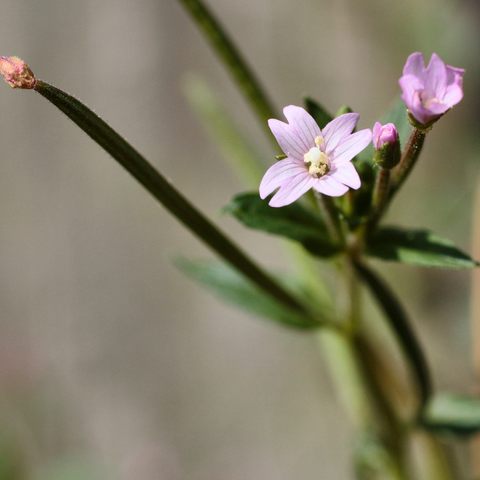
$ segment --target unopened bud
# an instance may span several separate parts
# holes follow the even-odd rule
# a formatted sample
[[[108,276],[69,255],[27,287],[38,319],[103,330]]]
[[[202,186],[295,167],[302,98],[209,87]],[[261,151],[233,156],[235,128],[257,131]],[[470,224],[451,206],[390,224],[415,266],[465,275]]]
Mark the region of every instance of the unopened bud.
[[[386,143],[394,144],[398,137],[398,133],[396,128],[394,124],[390,123],[382,125],[377,121],[373,129],[373,143],[376,151]]]
[[[390,123],[382,126],[378,121],[373,128],[373,143],[375,151],[374,154],[374,161],[382,168],[390,169],[396,166],[400,160],[400,144],[397,130],[394,124]]]
[[[36,79],[27,64],[17,57],[6,57],[2,56],[0,59],[0,72],[5,78],[6,82],[14,88],[29,89],[33,89],[36,84]]]

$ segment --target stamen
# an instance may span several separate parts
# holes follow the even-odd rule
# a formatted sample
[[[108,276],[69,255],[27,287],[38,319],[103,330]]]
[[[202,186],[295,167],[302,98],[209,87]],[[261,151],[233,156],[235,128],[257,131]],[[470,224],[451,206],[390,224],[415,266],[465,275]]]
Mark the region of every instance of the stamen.
[[[434,97],[434,98],[427,100],[426,99],[426,92],[423,92],[421,95],[421,101],[424,107],[424,108],[429,109],[431,104],[434,103],[438,103],[443,104],[444,102]]]
[[[316,177],[320,177],[326,174],[328,169],[328,156],[317,147],[312,147],[304,156],[304,162],[309,164],[309,174]],[[323,138],[317,137],[315,141],[316,143],[321,144],[323,143]]]
[[[323,164],[317,165],[311,164],[309,168],[309,174],[313,176],[316,174],[316,175],[320,177],[324,175],[325,175],[327,169],[327,165],[322,163]]]

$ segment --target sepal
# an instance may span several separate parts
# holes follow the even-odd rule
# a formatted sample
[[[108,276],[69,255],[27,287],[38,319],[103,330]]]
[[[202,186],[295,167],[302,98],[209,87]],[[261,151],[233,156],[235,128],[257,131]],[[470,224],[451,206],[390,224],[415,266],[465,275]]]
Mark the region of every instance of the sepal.
[[[397,165],[400,161],[401,152],[400,149],[400,142],[398,138],[393,144],[393,146],[387,142],[381,147],[377,150],[375,150],[373,158],[374,162],[380,167],[386,169],[391,169]]]

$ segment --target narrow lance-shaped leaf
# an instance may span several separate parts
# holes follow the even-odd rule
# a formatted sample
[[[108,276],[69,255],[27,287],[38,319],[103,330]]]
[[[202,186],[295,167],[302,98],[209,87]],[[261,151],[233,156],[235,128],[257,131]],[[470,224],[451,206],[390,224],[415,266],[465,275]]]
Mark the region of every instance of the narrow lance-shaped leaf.
[[[466,269],[478,266],[478,262],[474,261],[451,242],[425,229],[411,230],[392,227],[385,227],[379,229],[377,233],[368,241],[367,248],[367,252],[369,255],[383,260],[392,261],[422,266],[458,269]]]
[[[282,236],[301,243],[308,251],[314,255],[322,257],[329,257],[338,252],[339,248],[331,243],[327,230],[320,217],[307,209],[297,202],[281,208],[272,208],[268,206],[268,199],[262,201],[257,193],[237,195],[223,210],[233,215],[246,226],[269,233]]]
[[[320,309],[318,305],[313,306],[312,299],[306,298],[306,294],[298,284],[290,284],[289,288],[295,291],[299,297],[304,297],[305,301],[312,304],[312,308],[319,314],[314,317],[303,315],[278,303],[248,282],[234,270],[224,263],[213,261],[194,261],[181,258],[175,263],[186,274],[209,289],[213,293],[225,301],[259,316],[268,318],[282,325],[302,330],[309,330],[317,328],[331,321],[329,312],[324,308]]]
[[[428,404],[423,416],[422,424],[427,428],[441,434],[452,435],[463,437],[469,436],[474,434],[480,430],[480,398],[469,397],[463,395],[442,393],[434,395]]]

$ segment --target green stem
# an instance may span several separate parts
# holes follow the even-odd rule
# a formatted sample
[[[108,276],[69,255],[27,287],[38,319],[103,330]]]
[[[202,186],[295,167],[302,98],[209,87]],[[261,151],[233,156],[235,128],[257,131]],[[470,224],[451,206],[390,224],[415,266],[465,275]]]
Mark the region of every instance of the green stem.
[[[364,362],[354,336],[350,336],[344,332],[329,328],[320,330],[318,334],[319,343],[325,355],[339,398],[351,420],[355,429],[356,445],[355,459],[357,470],[368,473],[358,478],[373,478],[395,480],[406,480],[402,472],[402,462],[398,451],[385,443],[380,430],[377,393],[371,386]]]
[[[395,332],[403,350],[409,361],[416,378],[420,392],[420,403],[417,420],[421,415],[425,406],[431,395],[432,388],[430,376],[427,364],[421,348],[410,325],[408,318],[401,304],[387,285],[367,266],[356,259],[353,264],[359,276],[367,285],[378,302],[381,306],[391,326]]]
[[[345,236],[338,211],[332,198],[317,191],[313,191],[319,208],[323,215],[325,224],[329,234],[333,242],[341,245],[345,245]]]
[[[403,184],[415,165],[420,155],[424,144],[426,134],[415,127],[403,151],[399,165],[393,170],[393,175],[392,184],[390,192],[390,199]]]
[[[366,378],[356,353],[355,345],[350,336],[341,331],[330,328],[320,330],[318,334],[318,338],[322,350],[329,365],[330,372],[340,399],[350,418],[357,431],[370,431],[374,430],[375,420],[375,410],[373,406],[372,399],[368,390]]]
[[[306,309],[298,300],[285,290],[262,270],[226,236],[216,227],[185,198],[148,162],[130,145],[107,124],[79,101],[68,94],[42,81],[38,81],[35,90],[51,102],[72,120],[116,160],[143,186],[180,221],[220,256],[261,289],[285,305],[303,314],[308,314]]]
[[[430,433],[425,431],[420,430],[413,433],[413,451],[416,456],[416,461],[419,478],[426,480],[454,480],[456,476],[445,453],[444,448],[436,437]]]
[[[252,70],[247,64],[236,47],[219,22],[200,0],[179,0],[189,13],[210,43],[215,52],[228,69],[239,88],[250,103],[258,118],[261,125],[266,131],[269,137],[274,140],[268,127],[267,121],[271,118],[279,118],[277,114],[266,94]]]
[[[371,213],[367,222],[366,231],[367,236],[372,234],[375,230],[385,210],[388,198],[390,188],[391,170],[379,167],[373,192],[372,198]]]

